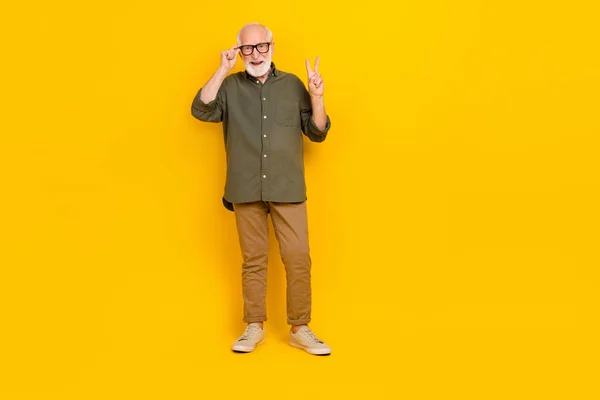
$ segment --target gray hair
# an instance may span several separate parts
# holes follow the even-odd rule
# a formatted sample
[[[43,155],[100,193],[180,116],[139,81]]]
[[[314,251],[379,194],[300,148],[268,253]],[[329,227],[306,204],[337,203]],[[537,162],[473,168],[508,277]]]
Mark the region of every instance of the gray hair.
[[[265,31],[267,36],[267,39],[270,43],[271,39],[272,41],[273,35],[269,28],[257,22],[252,22],[243,26],[239,31],[237,35],[237,44],[238,46],[242,44],[241,41],[241,35],[244,29],[251,26],[258,26],[262,27]]]

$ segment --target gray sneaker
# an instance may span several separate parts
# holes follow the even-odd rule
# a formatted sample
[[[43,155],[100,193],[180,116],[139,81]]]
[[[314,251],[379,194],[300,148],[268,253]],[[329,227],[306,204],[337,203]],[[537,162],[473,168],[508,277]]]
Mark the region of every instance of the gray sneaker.
[[[317,355],[328,355],[332,352],[330,347],[325,343],[316,337],[316,336],[308,326],[302,326],[296,333],[290,332],[290,337],[289,344],[294,347],[304,350],[310,354]]]
[[[264,331],[258,323],[250,323],[246,328],[243,334],[236,340],[232,346],[232,350],[235,352],[240,352],[245,353],[252,352],[256,347],[264,342]]]

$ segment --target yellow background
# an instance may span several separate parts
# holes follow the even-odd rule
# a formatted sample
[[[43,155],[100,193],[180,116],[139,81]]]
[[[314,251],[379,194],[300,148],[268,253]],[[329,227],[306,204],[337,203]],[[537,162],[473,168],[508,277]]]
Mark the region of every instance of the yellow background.
[[[1,177],[0,398],[5,399],[114,399],[308,398],[504,399],[586,399],[598,396],[599,225],[600,75],[598,8],[593,1],[370,1],[366,2],[124,1],[3,2],[0,22],[2,38]],[[231,354],[230,346],[243,330],[239,251],[233,215],[220,205],[225,171],[221,126],[194,120],[190,114],[191,99],[219,65],[219,51],[234,44],[238,28],[250,20],[265,23],[274,31],[276,65],[306,81],[304,59],[319,56],[332,128],[324,144],[305,143],[314,288],[313,329],[334,348],[331,357],[314,357],[286,345],[284,270],[271,232],[267,343],[250,355]]]

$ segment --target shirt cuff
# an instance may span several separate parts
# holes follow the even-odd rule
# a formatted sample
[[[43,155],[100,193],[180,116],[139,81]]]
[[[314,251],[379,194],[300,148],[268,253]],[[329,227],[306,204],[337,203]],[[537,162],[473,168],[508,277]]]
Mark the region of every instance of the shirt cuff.
[[[217,98],[216,97],[211,101],[207,103],[205,103],[201,100],[200,96],[202,89],[200,89],[197,94],[194,101],[194,107],[200,110],[201,111],[208,112],[213,110],[215,106]]]
[[[311,114],[311,116],[309,120],[309,129],[311,132],[321,136],[327,134],[330,128],[331,123],[330,120],[329,116],[327,116],[325,128],[323,130],[319,129],[319,128],[314,121]]]

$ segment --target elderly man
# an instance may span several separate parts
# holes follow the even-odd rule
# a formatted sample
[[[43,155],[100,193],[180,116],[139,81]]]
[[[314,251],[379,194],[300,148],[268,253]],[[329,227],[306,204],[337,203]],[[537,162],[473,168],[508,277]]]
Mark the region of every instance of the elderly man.
[[[323,142],[331,125],[324,104],[324,82],[318,71],[319,57],[313,71],[307,59],[308,91],[298,76],[278,70],[272,61],[274,43],[271,31],[260,23],[250,23],[241,28],[237,37],[237,45],[221,53],[220,67],[198,92],[192,103],[192,115],[199,120],[211,122],[222,122],[227,159],[227,171],[223,202],[224,206],[234,212],[242,255],[242,291],[244,303],[244,320],[247,324],[245,331],[232,345],[234,352],[250,352],[265,340],[263,324],[266,320],[266,289],[268,246],[268,216],[269,212],[285,268],[287,284],[287,321],[291,328],[289,344],[315,355],[327,355],[331,353],[330,347],[316,336],[308,326],[311,319],[311,260],[309,248],[303,153],[303,134],[312,142]],[[235,64],[238,54],[244,63],[245,71],[228,75]]]

